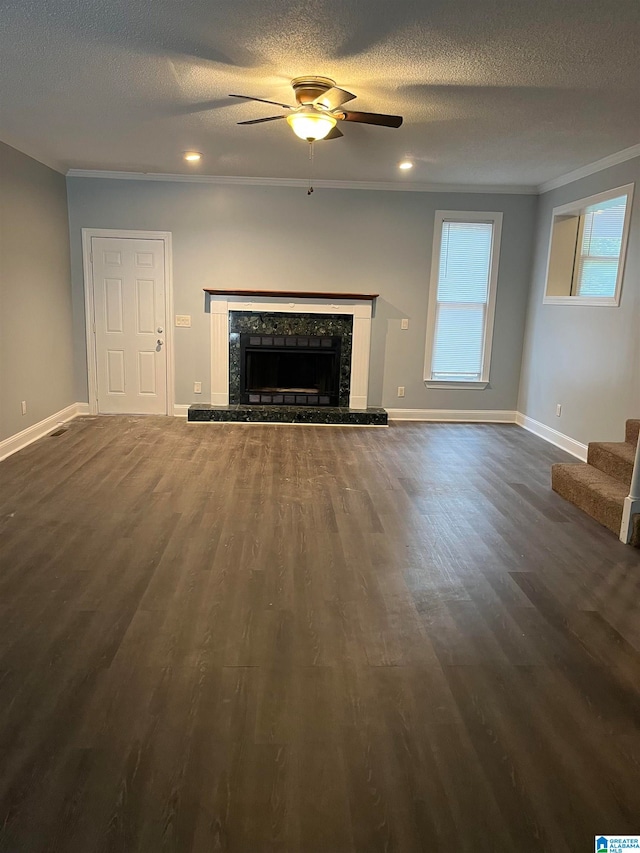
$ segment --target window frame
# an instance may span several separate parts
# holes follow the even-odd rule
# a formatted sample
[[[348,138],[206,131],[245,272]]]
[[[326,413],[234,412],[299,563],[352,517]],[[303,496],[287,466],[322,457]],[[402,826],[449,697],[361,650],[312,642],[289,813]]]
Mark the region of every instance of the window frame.
[[[543,304],[575,306],[616,307],[620,305],[632,211],[635,183],[627,184],[552,208],[543,299]],[[588,206],[626,195],[627,199],[621,241],[615,291],[613,296],[582,296],[572,293],[553,295],[548,294],[553,245],[554,227],[557,217],[572,216],[579,218],[578,236],[574,258],[572,279],[568,289],[573,290],[575,276],[580,259],[579,250],[584,222],[583,217]]]
[[[479,390],[485,389],[489,384],[490,369],[495,315],[503,213],[495,211],[465,211],[437,210],[435,214],[431,269],[430,277],[424,373],[424,381],[427,388],[466,390],[474,389]],[[493,228],[489,272],[489,283],[485,313],[484,338],[482,356],[482,373],[478,380],[457,381],[432,378],[433,351],[435,342],[437,307],[437,298],[443,225],[446,222],[492,223]]]

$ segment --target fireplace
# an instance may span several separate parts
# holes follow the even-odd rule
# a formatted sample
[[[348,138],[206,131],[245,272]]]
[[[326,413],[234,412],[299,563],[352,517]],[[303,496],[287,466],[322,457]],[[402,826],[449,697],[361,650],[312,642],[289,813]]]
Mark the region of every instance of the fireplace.
[[[340,335],[259,334],[240,333],[240,404],[315,406],[338,406],[340,395],[340,362],[342,339]]]
[[[239,290],[206,289],[211,320],[211,402],[189,406],[189,421],[321,424],[369,426],[387,426],[387,414],[383,408],[368,406],[369,355],[374,294]],[[246,402],[249,394],[261,400]]]
[[[264,337],[292,335],[314,337],[341,337],[339,364],[339,395],[337,408],[361,411],[368,409],[369,356],[374,294],[300,293],[286,290],[269,292],[243,290],[237,291],[205,289],[211,320],[211,406],[251,406],[271,410],[274,418],[285,415],[288,409],[284,404],[241,404],[241,334]],[[309,414],[318,407],[324,421],[337,406],[302,405],[295,408]]]

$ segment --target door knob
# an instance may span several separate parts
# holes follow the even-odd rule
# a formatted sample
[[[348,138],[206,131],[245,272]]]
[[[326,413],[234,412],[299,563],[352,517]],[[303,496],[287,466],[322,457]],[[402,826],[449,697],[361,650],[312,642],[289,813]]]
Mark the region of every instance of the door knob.
[[[161,339],[159,339],[158,338],[157,343],[158,346],[162,346],[164,343],[165,342]]]
[[[163,328],[162,327],[158,327],[157,330],[158,334],[162,334],[163,330]]]

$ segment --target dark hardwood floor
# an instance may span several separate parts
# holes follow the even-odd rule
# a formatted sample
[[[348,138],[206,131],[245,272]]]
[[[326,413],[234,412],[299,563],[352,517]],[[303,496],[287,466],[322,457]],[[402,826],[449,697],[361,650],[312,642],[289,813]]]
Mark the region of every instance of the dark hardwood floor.
[[[189,424],[177,419],[105,417],[76,420],[63,435],[42,440],[0,464],[0,849],[3,853],[120,851],[361,853],[431,851],[570,853],[592,850],[594,834],[640,833],[640,555],[549,490],[550,464],[567,456],[515,426],[406,424],[383,429]]]

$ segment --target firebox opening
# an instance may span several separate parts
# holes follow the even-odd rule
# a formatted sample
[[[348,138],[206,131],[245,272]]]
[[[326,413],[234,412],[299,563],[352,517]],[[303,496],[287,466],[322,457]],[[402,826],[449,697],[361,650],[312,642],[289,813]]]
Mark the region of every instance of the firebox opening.
[[[263,336],[241,335],[242,358],[241,363],[241,402],[249,404],[284,405],[318,405],[339,406],[340,337],[295,336]]]

